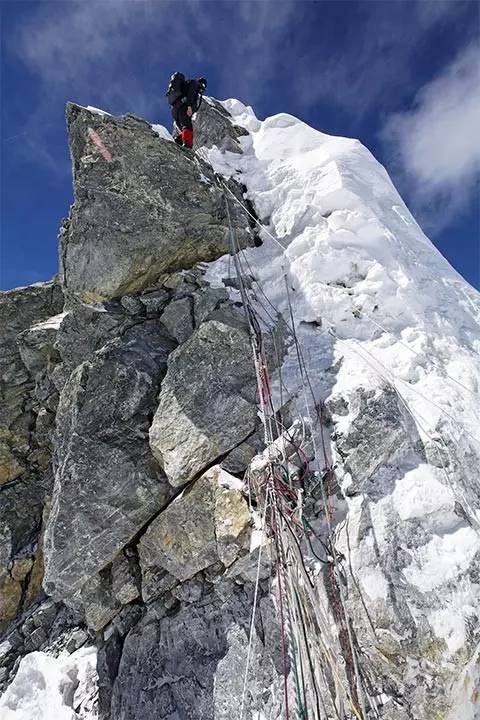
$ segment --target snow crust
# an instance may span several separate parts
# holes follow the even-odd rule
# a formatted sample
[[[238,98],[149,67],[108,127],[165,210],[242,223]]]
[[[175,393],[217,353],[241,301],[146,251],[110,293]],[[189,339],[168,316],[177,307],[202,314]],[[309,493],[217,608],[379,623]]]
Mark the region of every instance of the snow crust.
[[[263,225],[261,247],[247,249],[242,258],[246,272],[252,272],[271,304],[266,306],[273,316],[276,308],[288,320],[287,289],[288,285],[297,331],[316,397],[348,399],[361,389],[392,388],[435,461],[406,463],[390,494],[368,504],[373,528],[352,551],[351,562],[363,589],[372,602],[388,602],[388,582],[378,562],[378,555],[390,551],[398,528],[416,528],[418,547],[404,549],[410,560],[402,571],[403,579],[432,611],[427,616],[434,635],[446,642],[450,654],[460,650],[465,641],[466,623],[480,600],[480,585],[466,571],[479,549],[480,514],[478,510],[480,443],[480,296],[448,263],[418,226],[381,165],[358,140],[329,136],[284,113],[259,121],[251,108],[234,99],[223,101],[234,122],[250,132],[239,139],[244,155],[203,148],[201,153],[223,176],[236,178],[244,184]],[[302,401],[302,388],[294,348],[290,348],[282,369],[283,381],[297,401],[299,412],[308,417],[310,410]],[[209,265],[205,278],[215,286],[223,286],[222,280],[233,273],[228,255]],[[352,537],[358,529],[365,495],[347,498],[347,522]],[[337,432],[347,432],[354,418],[348,413],[334,417]],[[264,295],[259,292],[259,313],[266,319]],[[273,379],[277,407],[280,403],[278,378]],[[322,370],[336,366],[329,382]],[[340,546],[347,547],[345,535],[339,538]],[[232,298],[239,299],[235,289],[228,288]]]
[[[96,647],[81,648],[71,655],[61,655],[57,658],[40,651],[30,653],[21,660],[16,676],[0,699],[0,720],[81,720],[97,720],[97,714],[93,706],[92,699],[95,695],[96,681]]]

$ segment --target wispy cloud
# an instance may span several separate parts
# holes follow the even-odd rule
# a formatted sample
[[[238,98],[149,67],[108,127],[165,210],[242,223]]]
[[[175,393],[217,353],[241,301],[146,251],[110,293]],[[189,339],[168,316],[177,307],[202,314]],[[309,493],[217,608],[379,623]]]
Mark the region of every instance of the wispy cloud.
[[[442,229],[471,201],[472,193],[477,192],[476,183],[480,169],[480,144],[478,138],[478,129],[480,125],[480,61],[478,43],[472,43],[436,78],[421,89],[411,110],[390,116],[381,134],[398,166],[400,184],[409,190],[408,194],[423,222],[436,232]]]
[[[141,113],[150,106],[149,95],[139,80],[142,69],[134,64],[131,51],[142,38],[143,48],[153,41],[156,33],[159,40],[172,29],[175,3],[166,1],[158,3],[116,0],[101,2],[94,0],[83,0],[83,2],[47,2],[39,4],[36,9],[20,27],[11,39],[12,52],[24,63],[48,93],[48,98],[52,103],[67,90],[73,88],[78,93],[83,94],[100,89],[106,103],[110,102],[115,105],[123,102],[131,106],[133,101]],[[185,40],[181,26],[175,30],[180,42]]]
[[[445,23],[451,23],[452,17],[460,20],[463,12],[468,12],[468,3],[452,0],[414,0],[407,2],[384,1],[380,2],[361,2],[354,6],[348,5],[349,21],[344,30],[344,36],[338,38],[335,49],[324,59],[308,72],[300,73],[295,85],[300,103],[313,107],[321,101],[336,105],[349,114],[353,124],[367,113],[374,111],[380,116],[396,96],[398,102],[409,92],[416,81],[416,66],[418,49],[432,31]]]
[[[215,94],[220,97],[236,96],[255,104],[268,89],[268,82],[276,68],[275,61],[290,18],[298,5],[294,0],[275,2],[266,1],[205,3],[200,0],[111,0],[100,2],[96,0],[48,2],[38,3],[9,38],[9,51],[38,81],[39,100],[30,99],[32,111],[25,125],[18,129],[27,137],[17,150],[51,167],[58,167],[55,144],[44,130],[49,118],[62,112],[66,100],[95,105],[114,113],[132,112],[152,120],[166,115],[164,87],[172,71],[177,69],[208,76],[208,67],[214,72],[216,80]],[[156,74],[159,83],[153,87],[145,81],[145,62],[148,67],[149,78]]]

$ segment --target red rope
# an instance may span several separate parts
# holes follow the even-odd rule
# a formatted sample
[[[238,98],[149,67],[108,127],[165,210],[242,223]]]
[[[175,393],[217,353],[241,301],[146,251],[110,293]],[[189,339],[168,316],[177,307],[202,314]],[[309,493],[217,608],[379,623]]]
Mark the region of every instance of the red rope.
[[[277,522],[276,517],[277,508],[276,503],[276,498],[274,498],[273,519],[273,529],[276,551],[276,559],[278,583],[278,591],[281,631],[282,653],[284,680],[285,712],[286,720],[290,719],[289,703],[288,698],[288,686],[287,682],[288,672],[287,649],[286,644],[285,621],[284,615],[283,600],[282,575],[280,565],[280,553]]]

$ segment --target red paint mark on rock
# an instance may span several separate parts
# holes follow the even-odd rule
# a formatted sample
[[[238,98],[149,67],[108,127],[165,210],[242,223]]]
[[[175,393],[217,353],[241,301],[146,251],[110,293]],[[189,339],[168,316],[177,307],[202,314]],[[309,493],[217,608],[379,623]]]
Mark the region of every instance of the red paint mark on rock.
[[[90,127],[89,126],[88,133],[90,138],[96,146],[103,157],[107,162],[111,162],[113,158],[110,152],[106,148],[102,140],[97,132]]]

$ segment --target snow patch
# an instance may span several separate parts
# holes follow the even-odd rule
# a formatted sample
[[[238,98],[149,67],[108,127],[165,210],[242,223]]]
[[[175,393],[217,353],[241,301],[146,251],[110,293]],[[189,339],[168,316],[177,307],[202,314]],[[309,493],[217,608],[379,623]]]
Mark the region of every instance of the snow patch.
[[[217,479],[219,485],[225,488],[242,491],[245,487],[244,481],[232,475],[226,471],[224,469],[220,468]]]
[[[432,613],[428,616],[428,620],[434,632],[435,636],[445,640],[450,654],[453,654],[463,648],[466,641],[467,629],[466,625],[469,617],[476,621],[478,610],[476,605],[477,601],[466,583],[461,583],[459,588],[453,591],[451,597],[447,598],[444,607]]]
[[[102,116],[111,116],[111,114],[106,111],[97,108],[92,106],[87,106],[86,109],[92,113]]]
[[[401,519],[406,520],[416,518],[423,518],[432,513],[448,513],[453,512],[454,504],[454,499],[451,489],[447,488],[438,478],[442,475],[438,469],[426,464],[422,464],[407,472],[401,479],[397,481],[392,496],[393,504]]]
[[[39,651],[33,652],[22,658],[16,676],[0,699],[0,720],[78,720],[96,720],[97,716],[93,699],[96,694],[96,647],[81,648],[71,655],[62,655],[56,658]]]
[[[61,325],[63,320],[69,313],[67,311],[51,317],[44,321],[38,323],[32,326],[31,329],[59,329]]]

